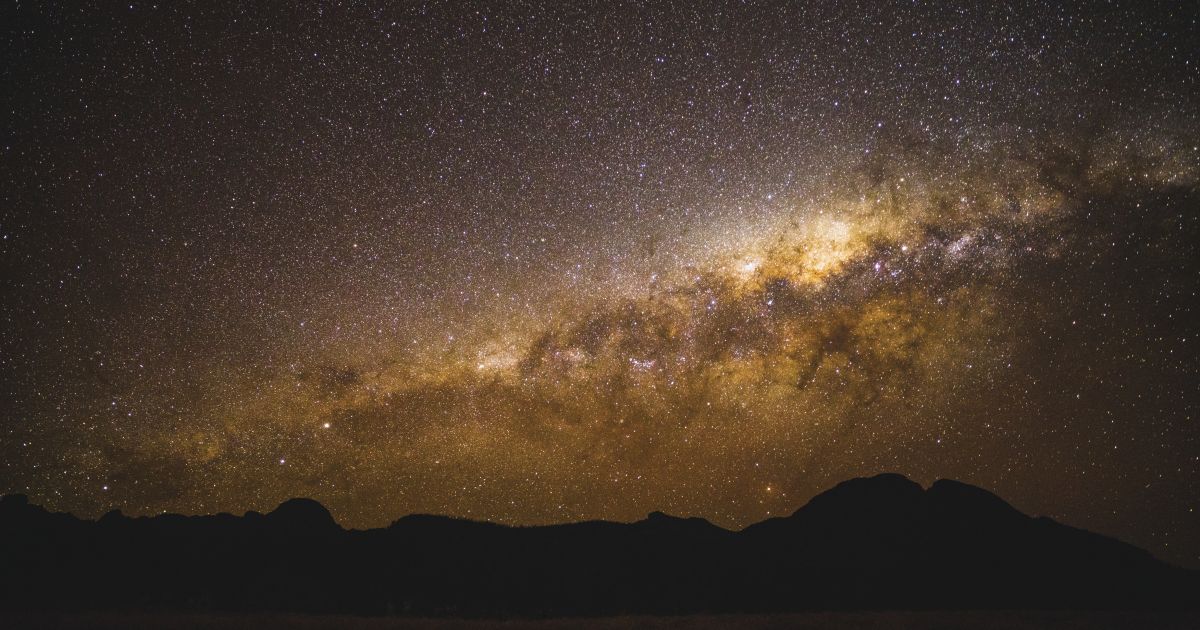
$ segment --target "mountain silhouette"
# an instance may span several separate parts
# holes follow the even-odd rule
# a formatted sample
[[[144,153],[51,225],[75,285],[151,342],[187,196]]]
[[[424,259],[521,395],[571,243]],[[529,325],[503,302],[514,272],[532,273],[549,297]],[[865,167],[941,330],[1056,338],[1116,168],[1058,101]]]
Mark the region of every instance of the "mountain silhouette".
[[[343,531],[331,514],[325,507],[315,500],[303,498],[293,498],[282,503],[274,510],[265,516],[264,520],[272,526],[293,534],[326,534]]]
[[[1045,519],[1027,516],[987,490],[944,479],[926,489],[898,474],[848,480],[821,494],[789,516],[769,519],[735,533],[698,518],[682,518],[655,512],[632,524],[594,521],[549,526],[515,527],[439,516],[411,515],[378,530],[343,530],[320,502],[292,498],[268,514],[128,517],[115,510],[94,522],[48,511],[18,494],[0,499],[0,606],[5,610],[103,610],[272,611],[481,616],[527,616],[904,609],[1185,609],[1199,606],[1200,573],[1168,565],[1135,546]]]

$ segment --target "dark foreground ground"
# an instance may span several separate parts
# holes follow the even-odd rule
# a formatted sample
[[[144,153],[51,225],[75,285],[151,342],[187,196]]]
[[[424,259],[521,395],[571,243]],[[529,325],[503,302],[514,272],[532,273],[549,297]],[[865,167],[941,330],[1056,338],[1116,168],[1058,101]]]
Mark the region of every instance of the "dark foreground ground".
[[[665,617],[637,616],[573,619],[485,621],[481,620],[372,618],[340,616],[272,615],[89,614],[0,615],[0,627],[18,629],[86,629],[166,628],[186,630],[233,629],[270,629],[281,628],[311,630],[339,629],[356,630],[471,630],[483,628],[535,629],[540,630],[638,628],[702,628],[765,629],[769,628],[874,630],[959,629],[1007,630],[1012,628],[1101,630],[1114,629],[1200,629],[1200,613],[1027,612],[985,611],[981,612],[920,612],[820,613],[774,615],[720,615]]]

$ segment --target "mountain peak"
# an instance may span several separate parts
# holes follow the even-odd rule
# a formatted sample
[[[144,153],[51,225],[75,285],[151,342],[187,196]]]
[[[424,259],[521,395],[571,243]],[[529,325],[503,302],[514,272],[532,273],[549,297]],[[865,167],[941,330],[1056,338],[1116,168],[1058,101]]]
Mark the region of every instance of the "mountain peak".
[[[881,473],[873,476],[853,478],[839,483],[831,489],[822,494],[828,494],[845,492],[884,493],[897,493],[911,495],[925,491],[921,485],[900,473]]]
[[[292,498],[282,503],[274,510],[266,515],[267,519],[272,522],[283,525],[291,529],[313,532],[327,530],[342,530],[328,510],[320,503],[312,499],[302,498]]]
[[[925,492],[921,485],[898,473],[884,473],[875,476],[856,478],[841,482],[834,487],[814,497],[808,504],[797,510],[796,514],[832,511],[837,512],[866,509],[874,510],[889,509],[921,501]]]
[[[113,509],[101,516],[98,522],[109,524],[122,522],[128,520],[127,518],[120,509]]]
[[[930,486],[926,494],[934,507],[951,507],[959,514],[989,519],[1027,517],[996,494],[982,488],[950,479],[940,479]]]
[[[672,515],[661,511],[656,510],[651,512],[641,521],[642,523],[665,524],[671,524],[686,523],[696,525],[711,525],[708,520],[698,517],[684,517]]]

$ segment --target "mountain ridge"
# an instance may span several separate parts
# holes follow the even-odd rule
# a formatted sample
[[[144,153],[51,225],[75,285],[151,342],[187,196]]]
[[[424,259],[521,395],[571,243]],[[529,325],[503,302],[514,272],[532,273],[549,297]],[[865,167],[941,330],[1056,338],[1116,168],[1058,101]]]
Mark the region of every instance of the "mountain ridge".
[[[344,530],[323,505],[311,499],[289,499],[267,514],[127,517],[117,509],[94,521],[48,511],[19,494],[0,498],[0,610],[150,608],[174,610],[273,611],[515,616],[778,611],[828,609],[946,609],[983,608],[1173,609],[1197,607],[1200,573],[1166,564],[1144,550],[1108,537],[1024,514],[987,489],[943,479],[926,488],[898,474],[887,474],[847,480],[818,495],[790,515],[765,520],[740,530],[726,530],[702,518],[672,516],[656,511],[633,523],[599,521],[533,526],[516,526],[433,515],[409,514],[380,529]]]

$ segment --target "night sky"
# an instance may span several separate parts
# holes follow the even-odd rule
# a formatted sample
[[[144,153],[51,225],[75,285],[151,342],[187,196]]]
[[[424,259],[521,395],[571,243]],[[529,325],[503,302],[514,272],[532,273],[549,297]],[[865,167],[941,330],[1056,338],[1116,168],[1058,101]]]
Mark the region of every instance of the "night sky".
[[[947,476],[991,489],[1026,511],[1131,541],[1170,561],[1200,567],[1200,98],[1200,39],[1196,3],[795,2],[428,3],[32,3],[7,0],[0,15],[0,490],[79,515],[266,511],[292,495],[319,499],[345,527],[378,527],[413,511],[523,524],[638,519],[653,510],[704,517],[729,528],[788,513],[845,478],[895,470],[925,484]]]

